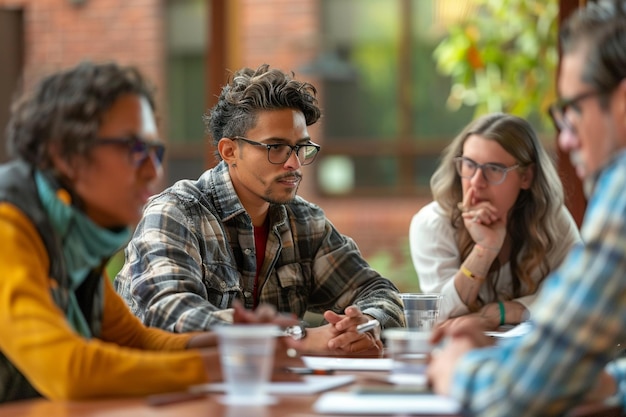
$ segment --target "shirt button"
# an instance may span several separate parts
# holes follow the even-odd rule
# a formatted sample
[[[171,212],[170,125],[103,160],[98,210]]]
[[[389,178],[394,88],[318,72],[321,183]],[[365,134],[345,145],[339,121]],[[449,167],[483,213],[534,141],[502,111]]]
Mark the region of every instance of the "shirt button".
[[[250,255],[252,254],[252,250],[248,248],[244,250],[244,254],[246,255]]]
[[[246,298],[250,298],[252,297],[252,293],[248,291],[244,292],[245,299]]]

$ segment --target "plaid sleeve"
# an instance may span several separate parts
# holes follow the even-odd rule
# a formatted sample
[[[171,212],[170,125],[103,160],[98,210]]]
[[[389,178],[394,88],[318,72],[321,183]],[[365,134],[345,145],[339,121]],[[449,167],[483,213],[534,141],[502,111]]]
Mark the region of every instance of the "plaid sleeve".
[[[316,252],[314,262],[315,287],[311,299],[313,306],[318,300],[321,310],[328,309],[336,311],[342,311],[351,304],[357,305],[363,313],[376,318],[381,324],[383,328],[404,326],[404,316],[401,302],[398,296],[398,288],[388,279],[383,277],[371,267],[362,257],[357,246],[352,239],[338,232],[324,215],[316,220],[324,224],[319,229],[324,231],[320,246]]]
[[[560,268],[548,277],[536,303],[533,330],[525,336],[508,341],[497,347],[470,352],[458,362],[451,394],[461,401],[477,416],[522,416],[555,415],[580,402],[611,358],[616,346],[626,339],[626,283],[623,276],[626,269],[626,194],[622,191],[626,173],[626,156],[622,162],[606,170],[596,186],[595,196],[589,203],[582,232],[583,244],[575,246]]]
[[[198,236],[197,225],[193,224],[194,217],[185,212],[185,206],[177,202],[175,198],[164,195],[150,203],[126,250],[126,264],[116,279],[116,288],[127,301],[137,316],[147,325],[157,327],[174,332],[181,332],[207,330],[214,324],[228,319],[228,314],[224,314],[224,307],[207,302],[209,298],[203,279],[203,265]]]

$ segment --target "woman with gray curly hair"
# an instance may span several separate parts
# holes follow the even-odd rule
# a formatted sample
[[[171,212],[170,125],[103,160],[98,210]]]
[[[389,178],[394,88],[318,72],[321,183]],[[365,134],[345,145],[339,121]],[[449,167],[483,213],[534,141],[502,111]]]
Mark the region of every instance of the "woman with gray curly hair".
[[[151,193],[151,184],[159,174],[165,148],[157,133],[152,90],[136,68],[109,63],[99,64],[84,63],[49,75],[14,104],[8,128],[8,141],[13,160],[0,166],[0,299],[0,403],[40,396],[60,401],[112,396],[136,396],[184,389],[191,385],[222,378],[215,334],[208,333],[176,335],[157,329],[149,329],[138,321],[115,292],[104,267],[109,257],[127,242],[131,235],[131,227],[140,220],[142,207]],[[266,308],[264,317],[238,308],[238,318],[242,321],[271,321],[275,317]],[[212,349],[191,350],[212,345]]]

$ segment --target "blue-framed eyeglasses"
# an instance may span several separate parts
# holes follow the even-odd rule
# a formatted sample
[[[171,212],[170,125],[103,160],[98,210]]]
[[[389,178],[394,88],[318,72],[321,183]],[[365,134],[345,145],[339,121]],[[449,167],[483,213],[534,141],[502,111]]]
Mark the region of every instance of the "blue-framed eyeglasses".
[[[480,164],[467,157],[455,157],[454,161],[458,175],[463,178],[468,179],[473,178],[479,168],[480,168],[483,177],[490,185],[497,185],[502,183],[506,178],[507,173],[512,170],[519,168],[520,164],[515,164],[509,167],[496,163],[490,163]]]
[[[125,146],[128,148],[130,159],[134,166],[140,166],[145,160],[149,158],[152,153],[155,157],[154,160],[157,168],[161,166],[163,161],[165,151],[165,147],[163,143],[144,139],[137,136],[131,136],[127,137],[101,137],[96,139],[95,144],[98,145],[114,145]]]
[[[268,161],[273,164],[284,164],[289,158],[294,150],[301,165],[309,165],[314,161],[321,148],[321,146],[311,142],[304,144],[292,145],[280,143],[272,144],[268,144],[255,141],[240,136],[236,136],[231,139],[234,140],[239,140],[252,145],[265,147],[267,149],[268,157]]]

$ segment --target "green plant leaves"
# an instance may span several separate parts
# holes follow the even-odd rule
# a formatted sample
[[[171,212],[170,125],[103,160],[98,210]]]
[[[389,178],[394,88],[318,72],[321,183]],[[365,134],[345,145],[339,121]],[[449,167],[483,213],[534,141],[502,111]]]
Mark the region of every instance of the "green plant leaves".
[[[476,106],[476,115],[502,110],[525,118],[538,113],[546,126],[550,126],[546,113],[547,107],[555,98],[555,75],[558,58],[557,47],[557,28],[558,0],[473,0],[474,12],[465,20],[449,28],[449,33],[438,45],[433,54],[439,72],[450,77],[453,83],[448,100],[450,107],[457,108],[463,105]]]

